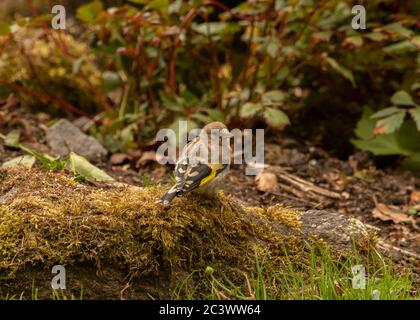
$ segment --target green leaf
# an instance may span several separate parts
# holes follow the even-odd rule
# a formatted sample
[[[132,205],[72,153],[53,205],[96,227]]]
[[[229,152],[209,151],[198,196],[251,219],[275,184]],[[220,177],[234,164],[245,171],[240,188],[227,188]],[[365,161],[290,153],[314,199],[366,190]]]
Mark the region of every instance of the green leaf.
[[[419,153],[415,153],[406,158],[402,161],[402,166],[407,169],[415,171],[420,171],[420,151]]]
[[[8,133],[5,138],[4,144],[9,147],[15,148],[19,148],[20,132],[20,130],[15,129]]]
[[[372,137],[373,137],[373,132],[376,122],[375,120],[370,117],[373,113],[372,109],[366,107],[363,109],[363,113],[360,119],[357,124],[354,132],[355,132],[356,137],[360,138],[361,139],[368,139]]]
[[[412,117],[414,120],[416,124],[418,131],[420,131],[420,107],[416,107],[411,109],[410,108],[409,112]],[[420,142],[419,143],[420,145]]]
[[[276,38],[270,37],[268,40],[267,44],[266,42],[266,52],[270,57],[275,58],[277,57],[280,46],[279,40]]]
[[[401,90],[397,92],[391,97],[391,102],[396,105],[402,105],[415,106],[415,104],[411,97],[406,91],[402,90]]]
[[[169,7],[169,0],[154,0],[150,1],[146,7],[146,8],[151,9],[157,10],[165,14],[167,14]]]
[[[418,51],[418,49],[414,42],[409,40],[404,40],[384,47],[383,49],[386,53],[397,54],[404,54],[410,52],[414,52]]]
[[[76,60],[73,62],[72,67],[72,71],[73,75],[77,75],[75,74],[79,73],[81,66],[85,59],[85,56],[82,56],[80,57]]]
[[[398,141],[399,146],[403,149],[412,152],[420,152],[420,131],[418,131],[415,122],[410,119],[405,120],[400,130],[395,133]]]
[[[101,2],[102,1],[96,0],[88,4],[82,6],[77,9],[77,17],[81,20],[85,22],[90,23],[95,22],[96,18],[101,11],[103,11],[103,6]]]
[[[401,126],[405,117],[405,112],[404,110],[400,110],[399,112],[387,117],[382,119],[377,122],[377,126],[382,128],[386,134],[392,133],[399,129]]]
[[[279,46],[278,44],[274,42],[270,42],[267,46],[266,50],[268,55],[274,58],[277,56],[277,51],[278,53]]]
[[[333,32],[329,30],[325,30],[327,31],[322,31],[314,33],[313,36],[317,37],[318,38],[322,41],[330,41],[330,39],[333,34]]]
[[[407,155],[410,153],[400,147],[397,140],[396,135],[392,134],[386,135],[378,136],[370,140],[365,140],[351,139],[352,144],[359,149],[372,152],[375,155]]]
[[[21,165],[27,168],[32,168],[36,160],[32,155],[22,155],[24,156],[20,156],[8,161],[4,162],[1,167],[3,169],[5,169]]]
[[[52,18],[51,14],[42,14],[37,16],[36,16],[29,18],[31,19],[26,20],[27,22],[26,26],[28,27],[35,28],[40,28],[50,23]]]
[[[420,35],[418,35],[416,36],[411,38],[410,41],[418,48],[420,48]]]
[[[357,148],[371,152],[376,155],[402,155],[409,156],[415,152],[420,152],[420,144],[417,142],[420,141],[420,132],[416,130],[416,127],[413,121],[409,120],[404,122],[400,130],[391,134],[387,134],[379,136],[373,136],[372,131],[375,120],[370,118],[371,109],[366,108],[362,117],[358,124],[358,130],[355,131],[357,136],[362,139],[353,139],[351,141]]]
[[[230,31],[228,32],[233,33],[237,31],[237,29],[232,29],[227,27],[233,25],[226,22],[207,22],[209,23],[193,24],[192,25],[192,29],[196,32],[200,34],[205,36],[212,35],[217,35],[225,31]]]
[[[408,29],[401,25],[401,23],[397,22],[399,23],[394,23],[386,25],[383,29],[392,34],[394,34],[403,37],[407,37],[407,38],[411,37],[414,33],[412,30]]]
[[[9,34],[11,32],[9,24],[8,24],[4,22],[0,22],[0,36],[3,36]]]
[[[356,47],[361,47],[363,44],[363,40],[361,36],[359,35],[355,35],[353,36],[347,37],[345,40],[346,43],[349,43]]]
[[[390,115],[394,114],[401,111],[402,110],[396,107],[389,107],[384,109],[383,109],[377,112],[371,116],[372,119],[376,119],[386,117]]]
[[[350,70],[339,64],[335,59],[329,57],[328,56],[327,61],[332,68],[352,83],[353,87],[356,87],[356,85],[353,74]]]
[[[191,119],[197,120],[204,124],[205,124],[209,123],[213,121],[211,117],[202,113],[194,113],[191,117]]]
[[[373,32],[365,35],[365,37],[371,40],[376,41],[382,41],[388,38],[384,33],[378,32]]]
[[[42,154],[30,148],[26,147],[21,144],[19,144],[19,148],[24,151],[35,157],[36,160],[40,161],[42,166],[45,168],[55,170],[60,170],[64,169],[65,166],[63,161],[58,158],[60,157],[56,158],[52,157],[47,154]]]
[[[150,0],[129,0],[130,2],[138,4],[144,4],[144,5],[148,3]]]
[[[213,121],[219,121],[223,122],[224,120],[224,116],[223,112],[218,109],[207,108],[203,108],[204,111],[211,117]]]
[[[121,79],[118,73],[110,71],[104,71],[102,75],[102,87],[107,91],[111,91],[117,88],[121,85]]]
[[[268,125],[275,128],[280,128],[286,125],[289,125],[290,123],[289,117],[283,111],[276,109],[272,108],[268,108],[264,110],[264,118]]]
[[[285,96],[284,92],[279,90],[270,90],[272,91],[265,92],[262,96],[263,101],[266,102],[266,101],[271,102],[280,102],[284,100]]]
[[[165,107],[171,110],[176,112],[180,112],[184,111],[184,106],[182,98],[175,96],[173,96],[168,93],[164,91],[159,91],[159,95]]]
[[[240,110],[240,116],[243,118],[249,118],[255,116],[261,109],[262,111],[262,105],[258,103],[257,103],[248,102],[243,105],[242,106]]]
[[[415,91],[419,89],[420,89],[420,82],[415,82],[417,83],[413,83],[411,87],[411,91]]]
[[[83,176],[86,180],[91,181],[110,181],[115,180],[102,170],[93,165],[87,160],[83,157],[73,152],[69,153],[69,166],[73,173]]]
[[[131,123],[133,124],[128,125],[122,129],[119,135],[120,136],[122,147],[121,145],[121,150],[124,151],[130,148],[136,148],[137,146],[135,140],[135,133],[138,132],[138,127],[136,123]]]

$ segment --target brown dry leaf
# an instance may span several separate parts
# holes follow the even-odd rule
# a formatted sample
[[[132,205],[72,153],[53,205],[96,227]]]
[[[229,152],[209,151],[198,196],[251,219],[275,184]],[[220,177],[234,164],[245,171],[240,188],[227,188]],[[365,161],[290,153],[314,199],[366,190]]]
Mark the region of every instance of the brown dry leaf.
[[[256,176],[255,181],[257,184],[257,190],[264,192],[265,192],[276,189],[278,186],[277,176],[276,175],[272,173],[263,172],[261,173],[260,173]]]
[[[110,163],[113,165],[120,165],[130,160],[130,156],[124,153],[114,153],[110,158]]]
[[[410,196],[410,204],[420,204],[420,191],[413,191]]]
[[[407,239],[410,237],[411,233],[408,227],[407,227],[403,225],[398,225],[394,227],[394,230],[389,233],[389,236],[393,239],[398,240],[402,240]]]
[[[131,157],[132,158],[140,158],[142,154],[141,150],[137,149],[127,149],[126,151],[127,155]]]
[[[388,206],[382,203],[377,203],[375,208],[373,209],[372,213],[374,217],[379,219],[383,221],[392,221],[397,224],[404,222],[413,222],[413,218],[409,216],[401,211],[398,207],[392,206]]]
[[[155,162],[156,160],[156,152],[154,151],[147,151],[143,153],[141,157],[137,162],[137,167],[143,166],[149,162]]]

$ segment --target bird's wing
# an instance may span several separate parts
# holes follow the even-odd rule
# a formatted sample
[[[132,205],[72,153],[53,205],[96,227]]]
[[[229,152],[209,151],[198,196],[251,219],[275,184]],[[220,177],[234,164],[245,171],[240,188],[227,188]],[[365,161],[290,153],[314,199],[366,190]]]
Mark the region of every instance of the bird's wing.
[[[188,158],[190,156],[196,156],[200,146],[199,136],[185,146],[184,150],[182,151],[181,156],[175,168],[175,176],[176,180],[175,189],[181,193],[187,193],[211,181],[229,166],[225,164],[208,164],[203,160],[198,157],[194,157],[197,163],[191,163]]]
[[[227,168],[227,165],[217,164],[212,164],[199,163],[195,164],[179,164],[175,170],[176,184],[176,190],[182,193],[187,193],[211,181],[212,180]]]

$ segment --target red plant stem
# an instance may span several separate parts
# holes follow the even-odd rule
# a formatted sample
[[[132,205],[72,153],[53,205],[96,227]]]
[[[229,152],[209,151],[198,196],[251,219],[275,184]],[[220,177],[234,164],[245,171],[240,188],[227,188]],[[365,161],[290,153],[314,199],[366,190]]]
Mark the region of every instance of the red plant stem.
[[[25,59],[33,75],[37,80],[41,88],[50,99],[65,109],[72,111],[79,114],[87,115],[87,114],[70,104],[66,102],[60,98],[55,96],[43,82],[39,76],[37,71],[30,58],[26,53],[25,49],[22,47],[20,47],[20,51],[22,55]]]
[[[168,84],[170,91],[171,94],[174,94],[176,89],[175,78],[175,74],[176,56],[176,44],[175,44],[172,55],[169,68],[169,82]]]
[[[12,38],[12,36],[10,35],[6,35],[4,36],[3,37],[3,41],[0,45],[0,54],[3,51],[6,46],[10,41]]]
[[[199,11],[202,6],[213,6],[218,7],[230,13],[234,17],[241,20],[247,20],[252,22],[260,20],[266,18],[268,11],[261,13],[257,15],[248,15],[236,13],[231,11],[229,7],[222,3],[218,1],[214,0],[207,0],[202,4],[195,8],[190,10],[185,16],[179,26],[180,32],[187,27],[190,22],[195,16]],[[168,87],[169,87],[171,93],[174,94],[176,89],[175,80],[176,51],[176,48],[180,45],[181,41],[180,37],[178,35],[175,41],[174,48],[169,67]]]
[[[213,74],[213,80],[216,88],[215,93],[217,100],[218,107],[221,111],[222,109],[222,92],[220,79],[218,73],[220,69],[220,65],[218,59],[216,50],[212,37],[210,27],[208,23],[208,14],[205,15],[205,20],[207,24],[207,35],[210,47],[211,54],[211,58],[213,62],[215,67],[214,69],[216,70]]]
[[[34,16],[38,15],[38,11],[36,7],[33,4],[32,0],[27,0],[26,2],[28,6],[31,11],[31,14]]]
[[[254,72],[251,84],[250,91],[250,95],[251,101],[253,97],[255,92],[255,89],[257,82],[258,75],[260,68],[261,63],[257,63],[255,72]],[[265,21],[263,31],[265,38],[267,35],[269,24],[269,20],[271,20],[267,18]],[[272,10],[274,10],[274,2],[272,2],[267,11],[267,17],[271,17],[269,15]],[[257,61],[259,60],[257,55]]]
[[[53,96],[47,96],[40,94],[40,93],[16,83],[14,83],[1,79],[0,80],[0,84],[6,85],[7,86],[17,91],[20,91],[41,101],[45,101],[50,102],[59,106],[62,108],[75,113],[82,116],[90,117],[88,114],[68,103],[57,97]]]

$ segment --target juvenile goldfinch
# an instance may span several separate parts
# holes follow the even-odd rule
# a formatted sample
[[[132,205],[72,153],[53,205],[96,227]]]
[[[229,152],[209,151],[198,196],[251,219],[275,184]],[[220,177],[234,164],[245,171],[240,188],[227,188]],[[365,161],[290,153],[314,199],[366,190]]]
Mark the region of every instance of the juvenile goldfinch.
[[[199,135],[185,146],[177,163],[174,170],[176,182],[174,186],[169,189],[165,195],[160,198],[157,202],[167,205],[176,197],[190,192],[198,188],[205,193],[213,193],[218,188],[222,175],[229,166],[230,160],[230,139],[232,135],[224,124],[220,122],[212,122],[204,127],[201,131]]]

